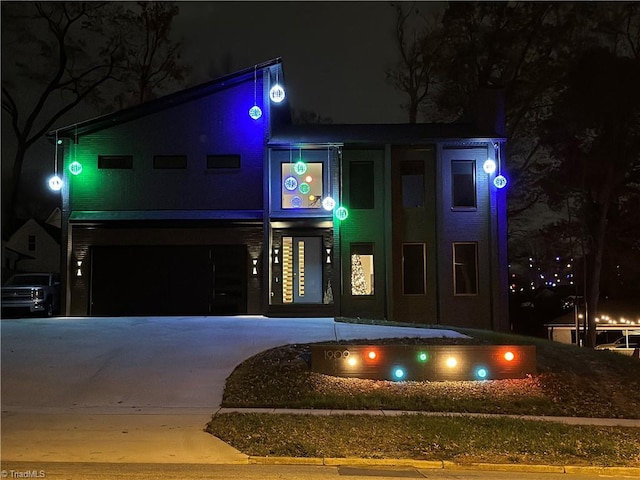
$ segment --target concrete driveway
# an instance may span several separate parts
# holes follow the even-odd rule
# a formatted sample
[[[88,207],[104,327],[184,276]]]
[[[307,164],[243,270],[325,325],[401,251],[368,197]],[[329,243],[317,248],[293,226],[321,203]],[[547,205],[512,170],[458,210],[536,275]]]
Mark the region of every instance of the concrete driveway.
[[[244,463],[247,457],[201,430],[221,403],[225,380],[237,365],[254,354],[284,344],[367,338],[461,336],[456,332],[447,330],[373,326],[337,323],[331,318],[280,319],[255,316],[233,317],[141,317],[29,319],[1,320],[2,426],[2,461],[69,461],[197,463]]]

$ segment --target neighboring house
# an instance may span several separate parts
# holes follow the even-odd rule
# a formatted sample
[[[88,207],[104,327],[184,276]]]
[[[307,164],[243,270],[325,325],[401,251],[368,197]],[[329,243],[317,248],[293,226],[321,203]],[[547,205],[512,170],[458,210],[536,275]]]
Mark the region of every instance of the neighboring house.
[[[49,272],[60,273],[61,260],[60,251],[60,228],[45,222],[39,222],[34,219],[28,219],[21,227],[16,230],[7,241],[3,243],[3,271],[8,273],[13,271],[28,272]]]
[[[479,103],[477,122],[461,124],[325,125],[292,125],[288,98],[271,92],[276,83],[285,87],[280,58],[147,103],[50,132],[50,138],[61,140],[64,162],[63,212],[63,283],[67,289],[65,313],[69,315],[194,315],[257,314],[287,316],[358,316],[422,323],[508,330],[505,192],[492,183],[498,173],[486,173],[483,166],[487,159],[495,160],[505,141],[500,101]]]

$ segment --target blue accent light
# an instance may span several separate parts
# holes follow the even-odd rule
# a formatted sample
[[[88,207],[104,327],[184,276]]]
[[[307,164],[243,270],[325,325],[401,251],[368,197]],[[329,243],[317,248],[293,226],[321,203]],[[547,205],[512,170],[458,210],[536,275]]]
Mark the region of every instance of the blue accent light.
[[[403,379],[404,378],[406,374],[405,370],[401,367],[395,367],[393,370],[393,375],[394,379],[399,380]]]
[[[495,187],[499,189],[500,189],[504,188],[507,184],[507,178],[500,174],[495,177],[493,182]]]
[[[293,191],[297,188],[298,184],[298,182],[296,178],[292,176],[289,176],[284,180],[284,184],[285,188],[289,191]]]
[[[483,380],[487,378],[488,374],[487,368],[481,367],[476,370],[476,377],[481,380]]]
[[[249,109],[249,115],[252,119],[257,120],[262,116],[262,110],[256,105],[255,105]]]

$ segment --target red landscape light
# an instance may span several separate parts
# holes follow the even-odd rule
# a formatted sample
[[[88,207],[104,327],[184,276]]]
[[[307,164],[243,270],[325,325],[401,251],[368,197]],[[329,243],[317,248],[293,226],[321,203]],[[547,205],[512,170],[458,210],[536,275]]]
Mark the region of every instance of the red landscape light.
[[[367,353],[367,357],[371,360],[375,360],[377,358],[377,354],[376,351],[372,350],[371,350]]]
[[[504,358],[505,360],[510,362],[510,361],[514,360],[515,356],[513,352],[509,351],[508,351],[504,353]]]

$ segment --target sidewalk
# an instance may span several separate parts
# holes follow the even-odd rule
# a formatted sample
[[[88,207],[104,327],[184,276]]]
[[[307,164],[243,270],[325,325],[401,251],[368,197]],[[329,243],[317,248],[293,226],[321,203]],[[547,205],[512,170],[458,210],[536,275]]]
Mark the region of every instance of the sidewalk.
[[[221,407],[214,414],[245,413],[295,414],[304,415],[318,415],[322,416],[350,414],[355,415],[391,416],[410,415],[465,417],[493,418],[506,417],[534,421],[544,421],[561,423],[571,425],[584,425],[625,427],[640,428],[640,419],[593,418],[585,417],[532,416],[524,415],[491,414],[473,413],[439,412],[384,410],[350,410],[328,409],[290,409],[268,408],[227,408]]]

